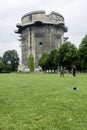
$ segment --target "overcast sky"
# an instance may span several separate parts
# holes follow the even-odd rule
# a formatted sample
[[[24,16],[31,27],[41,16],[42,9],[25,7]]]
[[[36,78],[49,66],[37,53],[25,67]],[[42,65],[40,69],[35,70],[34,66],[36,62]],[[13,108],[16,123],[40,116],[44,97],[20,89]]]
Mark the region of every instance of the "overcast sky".
[[[62,14],[64,16],[65,20],[65,24],[68,28],[68,32],[64,35],[70,38],[68,40],[73,43],[78,47],[80,43],[83,38],[87,33],[87,0],[2,0],[0,3],[0,56],[3,56],[4,52],[8,50],[12,50],[14,49],[18,51],[19,57],[21,53],[18,39],[18,35],[13,32],[17,29],[16,26],[17,23],[21,23],[21,18],[24,14],[32,11],[41,10],[45,10],[47,15],[48,14],[52,12],[50,11],[55,11]]]

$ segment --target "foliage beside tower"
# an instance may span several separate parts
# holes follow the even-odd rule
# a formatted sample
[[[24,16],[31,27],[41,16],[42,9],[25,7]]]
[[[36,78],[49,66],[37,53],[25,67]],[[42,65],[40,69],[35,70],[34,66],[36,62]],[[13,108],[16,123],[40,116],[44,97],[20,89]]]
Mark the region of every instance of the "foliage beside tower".
[[[28,61],[28,66],[30,70],[30,72],[33,72],[34,70],[34,58],[32,52],[29,56]]]

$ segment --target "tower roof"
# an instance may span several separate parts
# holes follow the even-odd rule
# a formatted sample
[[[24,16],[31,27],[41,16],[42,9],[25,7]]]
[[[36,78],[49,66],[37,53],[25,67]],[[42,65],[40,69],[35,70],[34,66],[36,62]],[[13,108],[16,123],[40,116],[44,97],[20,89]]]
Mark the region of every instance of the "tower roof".
[[[34,11],[27,13],[24,15],[23,16],[21,19],[21,23],[19,23],[15,26],[19,29],[14,32],[16,33],[20,33],[21,34],[23,30],[31,26],[38,26],[51,25],[62,28],[64,32],[67,32],[68,29],[67,28],[65,25],[64,20],[64,18],[61,14],[54,11],[53,10],[50,14],[46,15],[44,10],[40,10],[38,11]]]

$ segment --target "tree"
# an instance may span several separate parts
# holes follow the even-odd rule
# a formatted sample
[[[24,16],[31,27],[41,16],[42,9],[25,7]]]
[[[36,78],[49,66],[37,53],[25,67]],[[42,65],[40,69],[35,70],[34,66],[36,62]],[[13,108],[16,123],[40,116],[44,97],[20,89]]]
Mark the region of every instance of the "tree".
[[[28,62],[28,66],[31,72],[35,71],[34,70],[34,58],[32,52],[29,56]]]
[[[3,58],[4,57],[0,57],[0,62],[2,62]]]
[[[83,38],[81,43],[79,47],[79,53],[78,51],[79,54],[81,67],[83,69],[87,69],[87,36],[86,34],[84,38]]]
[[[7,66],[9,66],[6,68],[10,68],[10,71],[16,71],[18,67],[19,63],[19,58],[16,50],[9,50],[5,52],[3,56],[3,63]]]
[[[56,68],[57,70],[58,64],[56,64],[56,61],[57,49],[53,49],[55,50],[52,50],[49,54],[48,60],[49,70],[54,70],[55,72]]]
[[[63,44],[62,45],[59,49],[58,56],[59,60],[58,58],[59,66],[68,67],[66,68],[71,69],[72,65],[75,64],[76,64],[77,58],[77,49],[74,44],[72,44],[71,42],[67,42]]]
[[[12,71],[11,70],[11,66],[7,65],[6,66],[3,62],[3,58],[1,56],[0,59],[0,73],[4,73]]]
[[[39,61],[39,66],[43,67],[42,68],[42,70],[46,70],[49,69],[48,59],[49,57],[49,53],[46,52],[42,54],[42,56]]]
[[[63,44],[62,45],[58,50],[53,50],[49,53],[47,53],[47,52],[43,54],[39,62],[39,65],[43,68],[41,69],[46,70],[48,69],[53,70],[60,69],[60,66],[65,67],[70,70],[71,70],[71,69],[74,64],[76,65],[78,64],[78,60],[79,60],[77,51],[78,51],[74,44],[71,43],[71,42],[67,42]]]
[[[4,65],[0,60],[0,73],[3,71]]]

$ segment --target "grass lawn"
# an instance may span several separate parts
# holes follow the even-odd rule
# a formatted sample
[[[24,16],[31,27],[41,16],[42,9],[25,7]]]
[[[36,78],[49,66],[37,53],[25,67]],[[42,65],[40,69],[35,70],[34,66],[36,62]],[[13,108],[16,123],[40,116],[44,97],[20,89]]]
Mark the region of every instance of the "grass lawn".
[[[43,74],[37,73],[35,74],[0,74],[0,130],[87,130],[87,74],[79,74],[75,77],[72,76],[72,74],[66,74],[65,77],[60,77],[60,75],[58,74]],[[73,86],[77,86],[79,88],[76,90],[72,90]]]

